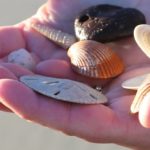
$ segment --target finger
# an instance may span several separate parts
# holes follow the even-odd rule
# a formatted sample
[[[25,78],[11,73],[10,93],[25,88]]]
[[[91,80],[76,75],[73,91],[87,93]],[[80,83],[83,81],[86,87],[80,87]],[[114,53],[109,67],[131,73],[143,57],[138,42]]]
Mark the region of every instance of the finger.
[[[52,59],[54,60],[47,60],[42,62],[37,65],[36,69],[37,73],[38,73],[48,76],[62,77],[63,79],[63,77],[74,78],[75,76],[71,70],[70,71],[70,67],[69,63],[65,62],[67,61],[62,60],[58,60]]]
[[[18,78],[23,75],[29,75],[33,74],[31,71],[19,65],[10,63],[2,63],[0,64],[9,70]]]
[[[2,57],[6,55],[12,51],[17,49],[25,47],[25,41],[22,34],[21,30],[17,27],[13,26],[8,26],[6,27],[0,27],[0,57]]]
[[[2,66],[0,66],[0,82],[2,78],[3,80],[4,78],[7,79],[12,79],[17,80],[16,76],[6,68]],[[3,111],[11,112],[11,110],[7,108],[7,107],[0,103],[0,110]]]
[[[139,116],[140,123],[145,127],[148,128],[150,128],[150,93],[148,93],[144,98],[142,101],[140,105]]]
[[[48,98],[42,96],[38,96],[28,88],[22,84],[16,81],[12,80],[2,80],[0,83],[0,88],[2,89],[0,92],[0,97],[1,97],[0,101],[22,118],[33,121],[54,129],[60,130],[68,134],[75,135],[86,139],[91,141],[100,142],[106,142],[114,140],[118,135],[121,129],[117,130],[118,126],[117,125],[118,121],[115,115],[112,110],[105,106],[101,105],[76,105],[68,103],[55,101]]]
[[[83,82],[87,84],[89,84],[94,87],[99,85],[103,85],[107,83],[109,81],[106,79],[102,79],[104,80],[99,79],[89,78],[78,74],[73,71],[69,62],[64,60],[58,60],[52,59],[54,60],[50,60],[44,61],[38,64],[36,68],[37,73],[47,76],[51,76],[55,77],[66,78],[74,80]]]
[[[15,75],[9,70],[5,67],[1,65],[0,66],[0,79],[15,79],[16,80],[17,79]]]
[[[11,110],[2,104],[0,102],[0,111],[9,112],[13,112]]]

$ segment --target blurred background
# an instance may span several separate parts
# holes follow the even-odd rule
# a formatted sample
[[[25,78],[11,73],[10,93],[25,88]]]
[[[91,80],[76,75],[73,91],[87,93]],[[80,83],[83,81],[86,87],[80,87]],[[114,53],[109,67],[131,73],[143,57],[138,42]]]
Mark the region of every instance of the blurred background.
[[[0,150],[51,150],[70,150],[68,149],[75,150],[92,150],[90,149],[97,150],[126,150],[128,149],[114,144],[97,144],[89,143],[85,141],[78,138],[72,137],[67,136],[61,133],[44,127],[36,124],[27,122],[19,118],[13,114],[6,113],[0,112]],[[16,23],[29,17],[36,12],[40,5],[41,5],[47,0],[0,0],[0,25],[11,25]]]

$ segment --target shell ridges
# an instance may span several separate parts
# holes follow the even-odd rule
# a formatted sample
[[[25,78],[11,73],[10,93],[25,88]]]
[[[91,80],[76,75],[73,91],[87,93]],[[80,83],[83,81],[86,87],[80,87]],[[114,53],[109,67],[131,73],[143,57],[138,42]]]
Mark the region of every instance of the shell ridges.
[[[66,33],[60,30],[58,30],[54,28],[50,27],[46,25],[41,24],[36,22],[37,23],[33,23],[32,22],[31,27],[43,35],[50,39],[50,40],[54,42],[63,48],[68,49],[71,45],[77,41],[75,36],[68,33]]]
[[[84,40],[76,43],[71,46],[68,51],[68,56],[70,57],[72,66],[73,66],[74,71],[85,76],[91,77],[94,78],[101,78],[105,79],[114,77],[118,75],[123,72],[124,67],[123,63],[121,59],[115,52],[108,47],[101,43],[94,41],[88,40]]]

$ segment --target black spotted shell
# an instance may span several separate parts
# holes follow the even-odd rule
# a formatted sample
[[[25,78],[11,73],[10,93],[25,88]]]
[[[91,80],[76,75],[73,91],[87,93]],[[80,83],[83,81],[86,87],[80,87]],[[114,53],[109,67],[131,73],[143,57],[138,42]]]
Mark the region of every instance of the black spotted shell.
[[[146,22],[145,16],[138,10],[133,8],[123,8],[119,6],[110,5],[104,4],[101,5],[93,6],[84,10],[76,17],[75,22],[75,31],[76,35],[79,40],[93,40],[101,42],[108,42],[128,36],[132,35],[134,29],[136,25],[142,24]]]

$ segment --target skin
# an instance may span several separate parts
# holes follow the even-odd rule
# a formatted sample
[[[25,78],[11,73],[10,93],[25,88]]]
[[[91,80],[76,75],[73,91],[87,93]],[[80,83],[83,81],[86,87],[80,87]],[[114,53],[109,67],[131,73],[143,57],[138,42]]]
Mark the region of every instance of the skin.
[[[108,81],[96,80],[83,77],[74,73],[71,69],[68,57],[65,50],[59,47],[42,36],[30,27],[30,22],[34,19],[39,19],[41,22],[57,28],[69,33],[73,33],[73,21],[78,12],[87,7],[94,4],[99,4],[98,0],[93,1],[89,0],[62,0],[58,2],[57,0],[49,0],[47,4],[43,5],[38,11],[36,15],[31,18],[13,26],[1,27],[0,30],[0,76],[0,109],[3,111],[12,112],[24,119],[64,132],[64,133],[72,136],[76,136],[91,142],[102,143],[114,143],[134,149],[141,150],[148,150],[150,146],[150,129],[144,127],[150,127],[150,121],[149,117],[150,113],[150,102],[147,100],[142,103],[138,114],[134,115],[130,113],[130,106],[133,100],[135,93],[134,91],[129,91],[121,88],[121,84],[124,80],[134,76],[149,72],[150,70],[150,66],[149,68],[150,61],[138,47],[132,37],[116,41],[112,44],[107,44],[119,54],[125,64],[125,71],[118,77]],[[93,86],[103,84],[103,91],[108,98],[108,104],[106,105],[98,104],[100,105],[86,105],[72,104],[64,102],[59,102],[47,97],[37,94],[17,80],[20,76],[34,73],[55,77],[66,78],[81,81]],[[23,47],[28,49],[34,56],[37,64],[33,72],[16,65],[7,62],[7,56],[10,52]],[[134,1],[127,0],[122,2],[120,1],[114,0],[112,4],[118,4],[125,7],[135,7],[143,12],[146,16],[148,24],[150,22],[149,13],[150,0],[132,0]],[[101,1],[101,2],[110,3],[109,0]]]

